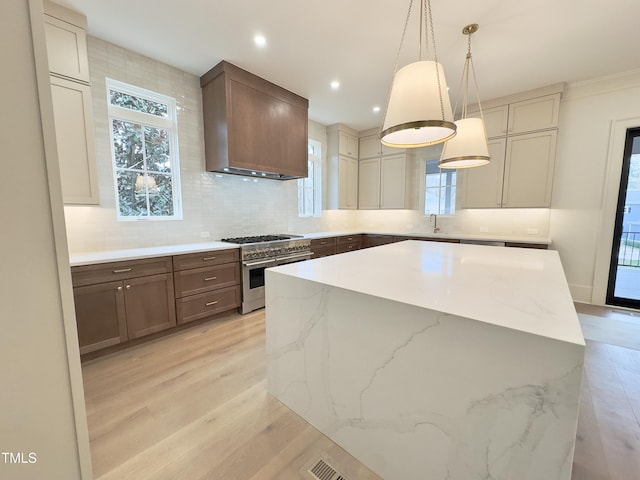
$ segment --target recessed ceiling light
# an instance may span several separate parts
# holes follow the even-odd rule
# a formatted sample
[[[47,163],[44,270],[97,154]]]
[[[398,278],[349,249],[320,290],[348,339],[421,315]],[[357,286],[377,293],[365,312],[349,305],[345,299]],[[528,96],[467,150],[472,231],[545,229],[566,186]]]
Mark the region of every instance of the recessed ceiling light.
[[[259,34],[256,34],[254,37],[254,44],[255,42],[256,46],[261,47],[261,48],[266,46],[266,39],[263,35]]]
[[[333,80],[330,85],[333,90],[338,90],[340,87],[340,83],[341,82]]]
[[[381,109],[379,106],[374,106],[372,110],[374,114],[375,113],[379,113]]]

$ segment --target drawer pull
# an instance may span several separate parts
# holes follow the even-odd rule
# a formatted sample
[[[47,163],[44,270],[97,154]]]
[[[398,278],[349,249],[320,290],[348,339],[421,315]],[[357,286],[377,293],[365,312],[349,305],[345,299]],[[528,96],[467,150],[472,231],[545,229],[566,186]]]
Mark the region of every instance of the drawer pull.
[[[321,245],[325,245],[328,243],[326,241],[322,241],[321,244]]]
[[[205,282],[210,281],[216,280],[218,278],[214,276],[215,277],[208,277],[204,279]]]
[[[205,306],[210,306],[214,305],[218,303],[218,301],[211,301],[213,302],[209,302],[205,303]]]
[[[132,271],[132,268],[122,268],[124,269],[119,269],[113,270],[113,273],[123,273]]]
[[[216,259],[216,257],[214,256],[212,257],[203,257],[203,261],[211,261]]]

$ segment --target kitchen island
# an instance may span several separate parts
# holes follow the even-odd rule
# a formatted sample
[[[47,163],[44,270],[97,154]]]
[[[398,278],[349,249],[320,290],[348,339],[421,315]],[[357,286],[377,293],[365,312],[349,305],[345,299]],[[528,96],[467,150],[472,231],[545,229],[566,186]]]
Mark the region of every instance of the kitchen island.
[[[442,479],[569,480],[571,473],[585,344],[558,255],[553,251],[413,241],[406,241],[267,270],[266,314],[267,330],[267,371],[269,392],[386,480]]]

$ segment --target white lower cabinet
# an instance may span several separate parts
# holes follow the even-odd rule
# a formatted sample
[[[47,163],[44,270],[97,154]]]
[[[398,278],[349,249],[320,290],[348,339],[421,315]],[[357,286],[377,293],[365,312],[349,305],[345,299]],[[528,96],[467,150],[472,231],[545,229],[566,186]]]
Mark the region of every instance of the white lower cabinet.
[[[90,86],[54,76],[50,77],[55,126],[64,204],[99,204],[98,186],[96,168],[92,105]]]
[[[397,155],[361,160],[359,168],[359,195],[358,199],[359,209],[400,209],[407,208],[407,176],[406,155]]]
[[[557,130],[550,130],[489,140],[490,165],[463,170],[463,208],[494,208],[499,207],[522,208],[550,207],[557,134]]]

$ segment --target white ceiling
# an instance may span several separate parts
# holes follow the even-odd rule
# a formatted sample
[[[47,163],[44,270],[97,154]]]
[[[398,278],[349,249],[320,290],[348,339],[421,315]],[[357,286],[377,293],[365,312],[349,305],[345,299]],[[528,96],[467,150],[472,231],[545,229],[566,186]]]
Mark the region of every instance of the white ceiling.
[[[59,3],[87,15],[89,34],[143,54],[199,76],[223,59],[310,99],[309,118],[322,124],[344,123],[358,130],[381,126],[383,113],[372,114],[372,106],[379,104],[384,112],[409,0],[55,0]],[[443,65],[454,104],[466,53],[467,40],[460,30],[469,23],[478,23],[481,27],[472,40],[472,51],[482,101],[555,83],[580,81],[640,68],[637,25],[640,18],[640,0],[431,0],[438,57]],[[402,51],[400,66],[417,59],[419,0],[415,0],[407,39]],[[267,37],[267,47],[258,50],[252,37],[259,32]],[[331,91],[330,82],[336,78],[342,85],[338,91]]]

